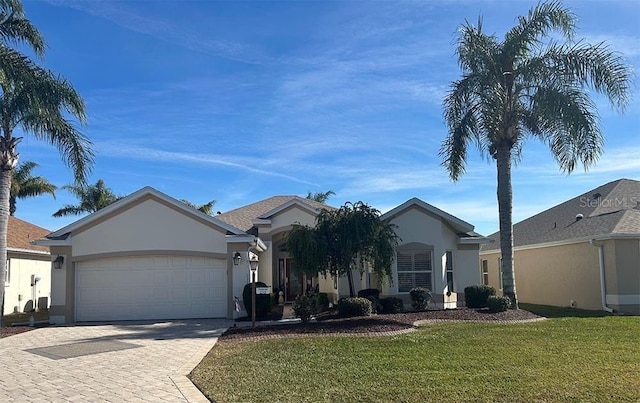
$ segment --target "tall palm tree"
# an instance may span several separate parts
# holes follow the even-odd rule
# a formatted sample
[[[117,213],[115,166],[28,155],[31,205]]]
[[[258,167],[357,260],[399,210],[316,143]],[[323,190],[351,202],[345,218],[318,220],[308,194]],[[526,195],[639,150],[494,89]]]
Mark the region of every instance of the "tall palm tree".
[[[71,215],[78,215],[88,213],[93,213],[101,209],[106,207],[122,198],[114,193],[111,189],[107,187],[101,178],[93,185],[78,184],[66,185],[61,188],[74,194],[79,199],[79,204],[75,205],[66,205],[54,213],[52,217],[61,217]]]
[[[631,69],[625,65],[621,56],[604,44],[591,45],[583,41],[573,42],[577,17],[558,2],[539,3],[527,15],[519,17],[517,25],[509,30],[502,41],[482,31],[481,18],[476,28],[467,22],[461,27],[458,42],[457,54],[463,77],[453,82],[444,102],[444,118],[448,126],[448,137],[443,141],[440,153],[444,166],[453,180],[458,180],[465,171],[468,144],[475,143],[482,153],[488,153],[497,163],[497,191],[504,294],[510,298],[514,309],[518,307],[513,266],[512,205],[511,160],[520,157],[523,145],[527,138],[539,139],[548,145],[561,170],[570,174],[580,162],[587,170],[602,154],[603,136],[599,127],[596,107],[589,94],[590,89],[602,94],[621,112],[628,103]],[[551,33],[559,35],[563,42],[549,39]]]
[[[326,192],[317,192],[313,193],[309,191],[307,197],[306,195],[306,199],[313,200],[320,203],[325,204],[332,195],[335,195],[335,192],[333,190],[329,190]]]
[[[0,0],[0,197],[0,284],[4,284],[6,276],[7,234],[11,180],[12,172],[18,162],[19,155],[16,149],[22,137],[14,137],[14,130],[19,127],[23,134],[31,133],[36,139],[43,140],[55,146],[60,152],[64,162],[73,169],[76,180],[83,182],[94,160],[90,142],[73,125],[68,117],[76,118],[80,123],[85,123],[84,102],[69,82],[49,71],[38,66],[26,56],[13,49],[9,45],[25,45],[33,50],[38,57],[43,55],[45,46],[42,35],[25,17],[21,3],[17,0]],[[4,301],[4,287],[0,287],[0,300]],[[0,327],[3,316],[0,312]]]
[[[18,81],[27,78],[31,75],[35,65],[31,59],[19,52],[9,46],[11,44],[25,44],[29,46],[37,56],[43,57],[46,45],[43,38],[39,31],[24,17],[24,11],[20,0],[0,0],[0,73],[5,79]]]
[[[212,200],[205,204],[199,205],[197,205],[185,199],[181,199],[181,201],[191,207],[196,209],[205,214],[212,216],[213,214],[213,206],[215,205],[216,201],[217,200]]]
[[[39,165],[32,161],[25,161],[17,166],[12,173],[10,193],[10,215],[14,217],[16,209],[16,203],[17,199],[22,199],[39,196],[46,193],[51,194],[55,198],[55,191],[57,187],[49,182],[46,178],[39,176],[34,177],[30,172]]]

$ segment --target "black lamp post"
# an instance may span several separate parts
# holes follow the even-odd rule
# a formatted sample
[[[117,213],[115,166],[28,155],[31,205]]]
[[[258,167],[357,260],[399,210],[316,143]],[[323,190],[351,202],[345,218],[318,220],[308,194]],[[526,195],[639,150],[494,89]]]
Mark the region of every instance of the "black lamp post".
[[[252,328],[256,327],[255,326],[256,314],[256,278],[258,267],[259,260],[257,255],[249,252],[249,261],[251,274],[252,290]]]
[[[252,328],[255,327],[256,313],[256,277],[258,269],[258,265],[259,261],[257,254],[252,253],[251,248],[247,251],[250,269],[252,289]],[[242,255],[236,251],[233,255],[233,263],[236,267],[241,263],[242,259]]]

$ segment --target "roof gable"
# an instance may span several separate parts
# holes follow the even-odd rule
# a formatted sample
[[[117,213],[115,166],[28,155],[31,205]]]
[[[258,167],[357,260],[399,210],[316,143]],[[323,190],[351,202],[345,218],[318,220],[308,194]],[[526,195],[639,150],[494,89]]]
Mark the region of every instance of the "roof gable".
[[[334,208],[318,202],[298,196],[274,196],[218,215],[217,218],[244,231],[248,231],[252,229],[256,220],[268,219],[292,206],[297,206],[315,214],[321,209],[330,209]]]
[[[402,214],[409,209],[414,207],[418,207],[434,215],[448,223],[454,230],[460,233],[469,234],[473,232],[474,226],[436,207],[425,202],[418,198],[412,198],[399,206],[389,211],[381,216],[381,220],[390,220]]]
[[[600,186],[517,223],[513,226],[514,246],[521,246],[564,241],[575,239],[619,233],[630,234],[640,234],[640,181],[625,179],[620,179]],[[482,251],[500,249],[499,231],[489,236],[494,239],[495,243],[483,246]]]
[[[77,232],[106,220],[127,210],[143,201],[151,198],[174,209],[191,218],[219,228],[235,235],[240,235],[245,233],[241,230],[227,223],[203,213],[198,210],[155,189],[147,186],[94,213],[80,219],[48,235],[47,238],[52,239],[58,239],[65,236],[70,233]]]

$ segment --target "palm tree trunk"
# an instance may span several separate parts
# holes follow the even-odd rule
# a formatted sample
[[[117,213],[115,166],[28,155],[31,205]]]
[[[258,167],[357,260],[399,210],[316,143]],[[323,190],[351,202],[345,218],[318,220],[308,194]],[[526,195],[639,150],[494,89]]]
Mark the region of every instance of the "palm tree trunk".
[[[3,169],[6,167],[0,167],[0,301],[2,301],[3,309],[0,313],[0,327],[2,327],[4,320],[4,311],[5,283],[7,271],[7,241],[9,212],[9,198],[11,175],[11,170]]]
[[[497,175],[497,193],[499,212],[500,242],[502,262],[501,264],[503,284],[503,294],[511,300],[511,308],[518,309],[513,256],[513,235],[512,212],[511,154],[511,146],[506,142],[499,144],[496,153]]]
[[[5,283],[7,271],[7,241],[9,214],[9,203],[12,171],[17,164],[18,158],[16,151],[16,147],[21,138],[13,138],[10,134],[7,136],[0,137],[0,301],[4,301],[5,293]],[[0,311],[0,328],[3,324],[4,318],[4,311]],[[7,132],[5,127],[5,134]]]

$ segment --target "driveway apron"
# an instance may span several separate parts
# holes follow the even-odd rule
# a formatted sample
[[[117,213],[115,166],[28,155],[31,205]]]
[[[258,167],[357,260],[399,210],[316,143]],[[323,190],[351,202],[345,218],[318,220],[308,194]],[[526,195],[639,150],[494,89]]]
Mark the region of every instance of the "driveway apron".
[[[67,401],[90,402],[185,402],[208,401],[186,377],[213,346],[219,337],[232,322],[227,320],[186,320],[180,321],[97,324],[62,327],[47,327],[0,339],[0,402],[52,402]]]

